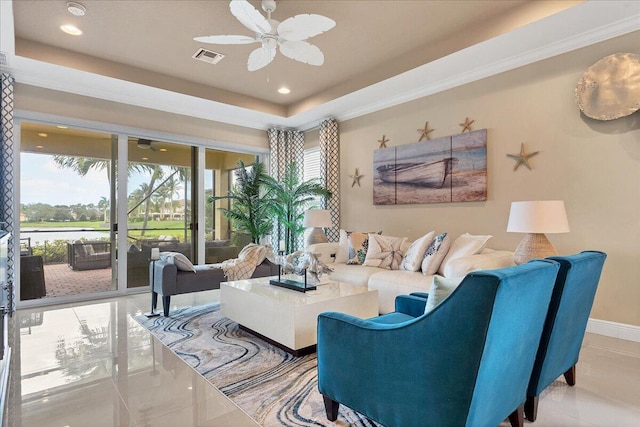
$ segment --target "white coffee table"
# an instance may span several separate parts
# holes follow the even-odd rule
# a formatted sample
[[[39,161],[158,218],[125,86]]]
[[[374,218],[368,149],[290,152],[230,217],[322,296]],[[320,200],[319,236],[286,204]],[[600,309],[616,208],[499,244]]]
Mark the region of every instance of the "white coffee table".
[[[221,314],[237,323],[244,329],[259,336],[293,354],[298,356],[314,352],[317,342],[317,318],[320,313],[330,311],[342,312],[362,318],[370,318],[378,315],[378,301],[377,290],[370,290],[364,287],[338,282],[331,282],[318,286],[316,290],[304,293],[278,287],[269,284],[270,277],[260,278],[221,283]]]

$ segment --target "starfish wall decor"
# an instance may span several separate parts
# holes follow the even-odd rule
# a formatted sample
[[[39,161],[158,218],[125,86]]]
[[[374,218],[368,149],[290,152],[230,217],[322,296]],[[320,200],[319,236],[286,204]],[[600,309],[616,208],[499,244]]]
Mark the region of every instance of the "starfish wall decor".
[[[507,154],[507,156],[515,160],[516,164],[514,168],[514,172],[518,169],[520,165],[524,165],[526,167],[530,170],[532,170],[528,160],[535,155],[539,154],[539,150],[531,153],[526,153],[525,150],[524,143],[521,143],[521,148],[519,154]]]
[[[464,123],[463,123],[458,124],[463,127],[462,132],[460,133],[464,133],[466,131],[472,131],[471,126],[475,121],[476,120],[469,120],[469,118],[467,116]]]
[[[380,144],[379,148],[387,148],[386,143],[390,141],[389,139],[386,139],[386,135],[383,135],[382,139],[378,140],[378,141]]]
[[[429,134],[435,130],[433,129],[429,129],[429,123],[428,120],[425,124],[424,129],[417,129],[417,131],[421,133],[421,135],[418,141],[418,142],[423,140],[425,138],[428,140],[430,140],[430,138]]]
[[[349,175],[350,178],[352,178],[352,186],[353,188],[356,184],[360,187],[361,186],[360,181],[360,179],[365,175],[360,175],[358,167],[357,169],[356,167],[355,172],[353,175]]]

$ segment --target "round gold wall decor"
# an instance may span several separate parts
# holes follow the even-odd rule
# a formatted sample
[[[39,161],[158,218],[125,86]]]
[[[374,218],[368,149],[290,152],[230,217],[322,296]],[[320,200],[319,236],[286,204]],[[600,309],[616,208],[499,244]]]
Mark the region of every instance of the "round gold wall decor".
[[[611,120],[627,116],[640,109],[640,55],[631,53],[617,53],[601,59],[587,69],[578,82],[575,89],[576,101],[581,111],[588,117],[599,120]]]

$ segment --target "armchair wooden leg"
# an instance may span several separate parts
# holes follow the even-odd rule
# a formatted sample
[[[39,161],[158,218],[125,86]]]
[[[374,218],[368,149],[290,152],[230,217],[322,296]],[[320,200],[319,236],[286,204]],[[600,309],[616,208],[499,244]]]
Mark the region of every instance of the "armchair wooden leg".
[[[538,407],[539,396],[527,396],[527,399],[525,403],[524,410],[527,421],[533,422],[536,420]]]
[[[564,374],[564,376],[566,381],[569,386],[573,386],[575,385],[576,377],[576,365],[574,365],[570,368]]]
[[[332,421],[336,421],[338,414],[340,404],[337,402],[323,395],[324,404],[326,413],[328,420]]]
[[[524,423],[524,405],[520,405],[514,412],[509,415],[509,420],[512,427],[523,427]]]
[[[170,296],[163,296],[162,299],[163,305],[163,309],[164,317],[168,317],[169,315],[170,300]]]

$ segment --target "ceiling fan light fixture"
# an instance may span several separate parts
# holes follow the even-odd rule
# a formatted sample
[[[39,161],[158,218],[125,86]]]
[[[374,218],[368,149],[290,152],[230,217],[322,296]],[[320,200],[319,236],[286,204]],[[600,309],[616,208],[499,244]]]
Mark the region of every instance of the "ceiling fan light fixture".
[[[267,50],[275,49],[277,45],[277,41],[275,37],[269,35],[265,35],[262,39],[262,47]]]

